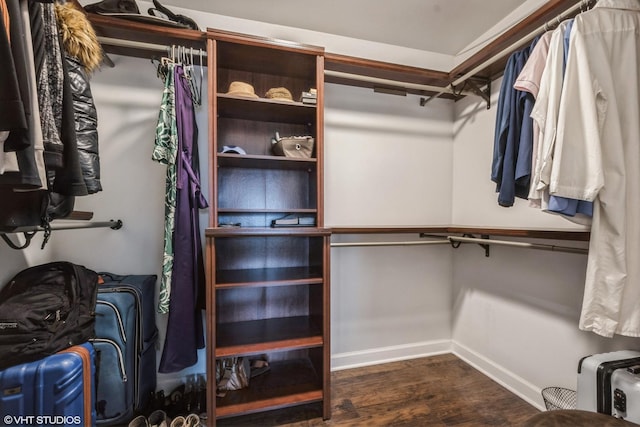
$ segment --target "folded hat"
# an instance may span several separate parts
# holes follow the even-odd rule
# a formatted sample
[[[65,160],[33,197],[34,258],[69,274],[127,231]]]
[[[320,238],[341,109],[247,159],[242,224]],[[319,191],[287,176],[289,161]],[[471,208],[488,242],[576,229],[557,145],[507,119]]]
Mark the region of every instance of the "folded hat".
[[[239,81],[233,81],[230,85],[228,90],[227,95],[231,95],[248,97],[253,98],[259,98],[255,93],[253,86],[247,83]]]
[[[265,96],[266,98],[273,99],[288,101],[293,101],[293,99],[290,91],[283,87],[275,87],[277,88],[272,88],[268,90]]]

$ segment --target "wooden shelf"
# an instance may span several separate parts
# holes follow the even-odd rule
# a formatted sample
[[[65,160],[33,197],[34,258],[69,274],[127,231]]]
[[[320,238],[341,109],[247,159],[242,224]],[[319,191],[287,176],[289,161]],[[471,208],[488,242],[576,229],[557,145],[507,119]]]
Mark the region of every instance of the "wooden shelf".
[[[219,208],[218,211],[220,213],[229,213],[248,214],[279,213],[296,213],[313,214],[317,212],[317,209],[299,208],[272,208],[268,209],[256,208]]]
[[[270,286],[321,284],[323,281],[321,267],[306,266],[304,267],[294,267],[251,269],[227,270],[218,270],[216,273],[216,283],[215,287],[219,289],[249,286]]]
[[[207,32],[208,36],[216,41],[220,51],[217,60],[219,68],[230,68],[250,72],[255,72],[302,78],[315,74],[316,69],[316,56],[324,54],[324,48],[319,46],[307,45],[284,40],[242,34],[216,29],[209,28]]]
[[[446,87],[449,83],[449,73],[447,72],[408,66],[326,52],[325,57],[325,69],[331,71],[388,80],[397,82],[439,87]],[[385,87],[385,85],[361,80],[327,75],[324,81],[331,83],[368,88]],[[431,95],[436,92],[407,88],[407,93],[417,95]],[[444,94],[441,97],[453,99],[454,95]]]
[[[467,234],[497,236],[563,240],[576,241],[588,241],[590,237],[590,232],[581,230],[551,229],[532,228],[522,229],[517,229],[494,227],[487,227],[441,226],[429,227],[431,226],[419,227],[417,226],[405,227],[384,226],[386,227],[335,227],[331,228],[333,234],[391,234],[414,233],[437,234]]]
[[[322,379],[315,371],[309,359],[297,359],[288,361],[272,362],[270,371],[266,373],[251,379],[249,387],[241,390],[227,392],[226,397],[216,398],[216,414],[217,418],[249,413],[320,401],[324,398],[322,388]]]
[[[276,351],[318,347],[323,345],[322,326],[317,324],[308,315],[283,318],[271,318],[267,319],[218,324],[216,340],[215,358],[224,357],[259,354],[268,351]]]
[[[304,170],[314,171],[317,165],[317,160],[314,158],[307,159],[265,155],[242,155],[231,153],[218,153],[218,167],[225,167],[262,169]]]
[[[139,22],[116,17],[88,13],[87,15],[98,36],[113,39],[138,42],[165,46],[172,44],[206,50],[206,33],[201,31],[163,26]],[[143,58],[150,58],[163,55],[155,49],[148,49],[134,46],[128,47],[102,42],[102,46],[107,53],[111,53]]]
[[[325,228],[303,227],[277,228],[255,227],[211,227],[204,230],[207,237],[227,238],[236,237],[266,237],[270,236],[305,237],[319,237],[331,235],[331,230]]]
[[[279,123],[279,122],[294,123],[307,125],[315,122],[316,112],[316,106],[299,102],[291,102],[261,98],[252,98],[223,94],[217,94],[218,104],[218,116],[222,118],[231,118],[247,120],[254,120]]]

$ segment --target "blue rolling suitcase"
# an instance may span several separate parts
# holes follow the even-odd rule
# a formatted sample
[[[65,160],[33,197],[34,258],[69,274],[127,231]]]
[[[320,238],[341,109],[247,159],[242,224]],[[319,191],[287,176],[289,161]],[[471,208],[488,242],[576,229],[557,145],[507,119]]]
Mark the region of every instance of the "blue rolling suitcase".
[[[96,319],[95,326],[96,338],[92,340],[98,354],[98,370],[96,412],[96,424],[103,425],[126,424],[138,413],[145,410],[148,403],[156,388],[156,347],[157,333],[154,304],[156,275],[135,275],[121,276],[108,273],[99,273],[104,282],[99,284],[96,308]]]
[[[95,424],[95,352],[92,344],[86,343],[81,345],[74,346],[39,360],[10,367],[0,372],[0,419],[3,425],[90,426]]]

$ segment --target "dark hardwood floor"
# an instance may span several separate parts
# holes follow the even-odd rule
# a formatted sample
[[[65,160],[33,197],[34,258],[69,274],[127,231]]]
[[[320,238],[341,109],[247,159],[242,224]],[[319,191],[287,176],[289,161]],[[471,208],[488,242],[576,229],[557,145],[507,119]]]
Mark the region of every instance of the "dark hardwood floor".
[[[539,411],[492,380],[452,354],[431,357],[334,372],[332,376],[332,420],[323,421],[318,407],[312,405],[233,418],[218,420],[217,426],[282,426],[293,427],[328,426],[399,426],[406,427],[427,426],[517,426]]]

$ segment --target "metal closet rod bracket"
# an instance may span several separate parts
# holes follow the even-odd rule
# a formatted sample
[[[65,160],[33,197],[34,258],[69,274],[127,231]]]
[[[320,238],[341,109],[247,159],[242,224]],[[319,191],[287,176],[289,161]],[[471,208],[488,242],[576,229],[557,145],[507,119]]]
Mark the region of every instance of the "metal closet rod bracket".
[[[464,82],[463,89],[467,86],[471,92],[483,99],[486,103],[487,110],[491,109],[490,108],[491,102],[491,78],[481,78],[475,77],[469,79]],[[483,85],[486,89],[482,90]]]
[[[485,250],[485,257],[490,257],[490,244],[487,244],[479,243],[477,244]],[[491,236],[483,234],[479,237],[482,239],[489,240]],[[471,234],[467,235],[463,235],[463,237],[469,237],[473,238],[475,237]]]
[[[456,249],[460,247],[460,245],[464,242],[452,239],[453,236],[447,236],[446,238],[449,242],[452,248]],[[433,238],[442,239],[444,236],[425,233],[420,233],[420,238]],[[488,257],[490,256],[490,245],[482,243],[476,243],[480,246],[485,250],[485,256]],[[489,240],[490,236],[486,234],[481,234],[480,238],[484,239]],[[463,234],[463,237],[470,238],[477,238],[472,234]]]
[[[491,93],[491,78],[473,77],[472,78],[468,78],[456,86],[453,83],[449,85],[450,92],[454,97],[454,101],[457,101],[461,99],[466,95],[472,94],[481,98],[487,103],[487,109],[490,109],[491,101],[490,97]],[[423,107],[434,99],[446,92],[441,90],[441,92],[434,94],[427,98],[423,97],[420,98],[419,104]],[[486,87],[483,90],[482,87]]]
[[[33,238],[37,232],[41,231],[45,233],[45,237],[43,241],[42,248],[46,245],[51,232],[51,231],[62,230],[82,229],[89,228],[109,228],[115,230],[122,228],[123,224],[122,220],[118,219],[119,220],[114,220],[95,222],[91,222],[72,224],[50,224],[45,227],[37,226],[17,227],[7,231],[0,231],[0,236],[10,248],[20,250],[29,246]],[[21,245],[15,244],[6,234],[13,234],[22,233],[25,238],[25,243]]]

